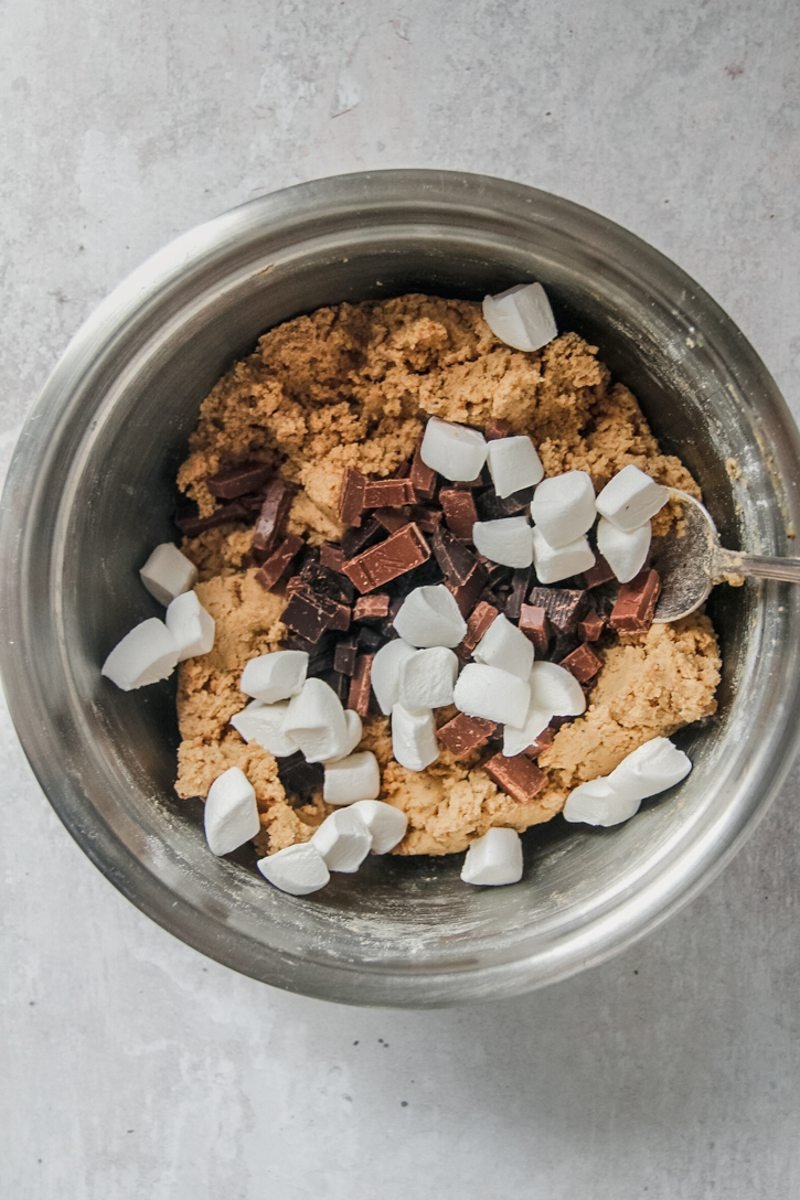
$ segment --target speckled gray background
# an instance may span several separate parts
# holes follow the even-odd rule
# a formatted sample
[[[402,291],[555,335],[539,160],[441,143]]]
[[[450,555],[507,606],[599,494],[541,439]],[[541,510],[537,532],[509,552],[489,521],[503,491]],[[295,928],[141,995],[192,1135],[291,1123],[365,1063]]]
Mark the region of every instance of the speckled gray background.
[[[23,761],[7,719],[0,724],[2,907],[0,1193],[11,1198],[194,1200],[413,1198],[595,1200],[790,1197],[800,1185],[800,863],[797,770],[749,846],[703,897],[649,940],[604,967],[545,992],[477,1010],[420,1014],[355,1011],[282,995],[206,961],[148,922],[104,881],[59,826]],[[618,220],[672,256],[711,291],[752,339],[798,412],[800,355],[798,133],[800,11],[795,0],[549,0],[537,3],[350,0],[346,3],[197,0],[5,0],[0,48],[2,248],[0,460],[6,464],[21,422],[48,370],[84,316],[126,272],[177,232],[260,192],[320,174],[393,165],[457,167],[497,173],[564,194]]]

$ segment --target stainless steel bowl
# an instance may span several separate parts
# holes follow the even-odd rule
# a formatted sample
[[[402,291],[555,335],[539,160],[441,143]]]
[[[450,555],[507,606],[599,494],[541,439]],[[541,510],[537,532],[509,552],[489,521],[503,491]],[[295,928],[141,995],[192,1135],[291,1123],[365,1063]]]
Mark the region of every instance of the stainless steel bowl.
[[[133,623],[156,611],[137,580],[137,568],[155,543],[172,538],[173,479],[201,399],[222,371],[267,327],[320,305],[418,290],[476,298],[532,276],[546,282],[561,324],[597,342],[611,368],[637,392],[659,436],[697,475],[725,539],[764,553],[787,553],[787,529],[800,526],[797,432],[777,389],[747,341],[712,300],[676,266],[621,228],[562,199],[498,179],[442,172],[393,171],[320,180],[254,201],[180,237],[129,277],[99,308],[71,342],[23,431],[7,482],[2,518],[2,662],[13,719],[43,788],[69,831],[115,886],[164,927],[212,957],[275,986],[351,1003],[426,1006],[514,994],[567,976],[630,944],[697,893],[733,855],[766,807],[789,765],[798,732],[800,597],[781,584],[718,592],[712,604],[726,659],[719,717],[683,737],[696,766],[686,784],[624,826],[607,832],[568,828],[558,820],[527,835],[525,881],[513,888],[477,891],[459,883],[457,861],[379,860],[308,899],[293,899],[270,889],[248,864],[215,859],[205,848],[197,811],[172,796],[176,734],[172,685],[125,694],[100,679],[98,667],[108,649]],[[728,458],[742,469],[736,483],[725,470]]]

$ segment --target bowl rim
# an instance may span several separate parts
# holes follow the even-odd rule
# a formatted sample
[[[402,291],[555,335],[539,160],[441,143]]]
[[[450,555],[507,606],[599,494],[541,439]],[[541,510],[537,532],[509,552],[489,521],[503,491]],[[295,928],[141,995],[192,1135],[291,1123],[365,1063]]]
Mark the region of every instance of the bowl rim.
[[[90,806],[81,792],[63,784],[44,728],[31,718],[31,702],[16,646],[24,644],[20,613],[29,556],[23,537],[24,515],[35,485],[37,465],[57,432],[64,401],[100,346],[124,334],[151,296],[175,285],[209,255],[239,235],[279,223],[289,235],[324,204],[332,211],[374,202],[394,192],[410,205],[437,205],[466,213],[478,206],[529,217],[532,208],[546,220],[574,219],[658,266],[689,291],[723,332],[736,343],[738,359],[758,386],[759,403],[774,422],[785,462],[800,461],[800,437],[786,403],[756,352],[720,306],[670,259],[616,223],[576,203],[520,183],[473,173],[419,169],[395,169],[328,176],[262,195],[206,221],[169,242],[119,283],[81,325],[52,371],[29,414],[12,457],[0,507],[0,559],[7,567],[0,575],[0,610],[7,614],[7,636],[0,640],[0,667],[11,717],[32,769],[49,802],[73,838],[114,886],[163,928],[215,960],[264,981],[266,974],[231,960],[230,932],[208,918],[134,857],[109,827],[87,819]],[[727,865],[760,820],[791,767],[800,739],[800,726],[790,720],[800,698],[800,681],[787,670],[776,688],[785,719],[773,758],[765,762],[761,752],[759,789],[747,788],[713,828],[724,844],[721,850],[706,836],[654,880],[568,937],[568,944],[539,957],[528,955],[487,967],[434,974],[388,973],[373,965],[307,961],[298,955],[291,977],[269,978],[273,984],[322,998],[369,1004],[431,1006],[514,994],[566,978],[625,949],[691,901]],[[786,487],[787,521],[800,526],[800,498]],[[790,618],[800,625],[800,610],[794,605]],[[775,475],[787,478],[776,462]]]

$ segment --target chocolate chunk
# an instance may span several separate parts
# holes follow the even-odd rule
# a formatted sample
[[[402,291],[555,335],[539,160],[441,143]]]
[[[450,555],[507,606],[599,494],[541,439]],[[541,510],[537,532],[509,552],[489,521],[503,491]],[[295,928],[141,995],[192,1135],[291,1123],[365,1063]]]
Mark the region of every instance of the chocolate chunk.
[[[345,557],[343,547],[327,542],[319,546],[319,560],[321,565],[327,569],[340,573]]]
[[[201,518],[197,513],[183,512],[176,515],[174,524],[187,536],[196,536],[210,529],[232,521],[249,520],[249,512],[239,501],[219,506],[212,514]]]
[[[222,470],[206,481],[210,493],[215,497],[228,500],[237,498],[251,492],[257,492],[273,474],[272,466],[256,462],[245,462]]]
[[[601,555],[597,554],[595,564],[588,571],[583,574],[583,583],[585,588],[591,589],[616,580],[614,574],[606,561]]]
[[[610,626],[620,632],[644,632],[651,627],[660,590],[660,581],[657,572],[652,569],[645,569],[631,582],[621,585],[609,619]]]
[[[544,587],[534,587],[529,594],[528,605],[545,607],[550,621],[557,633],[574,634],[579,620],[586,608],[588,601],[584,590]]]
[[[431,551],[423,535],[414,523],[405,526],[381,542],[344,563],[343,571],[361,593],[370,592],[405,574],[429,559]]]
[[[360,654],[357,660],[356,667],[351,680],[348,698],[347,707],[354,710],[363,718],[367,716],[369,711],[371,694],[371,671],[373,654]]]
[[[379,629],[365,625],[361,625],[358,632],[357,644],[360,652],[368,652],[375,653],[384,640],[384,636]]]
[[[518,803],[528,803],[542,790],[546,781],[546,774],[524,753],[511,757],[498,753],[484,763],[483,767],[492,780]]]
[[[286,575],[295,559],[304,545],[303,539],[297,535],[290,532],[266,560],[256,574],[255,578],[265,589],[270,590]]]
[[[381,593],[361,597],[356,600],[352,615],[354,621],[375,620],[384,619],[389,615],[390,603],[389,594]]]
[[[373,512],[372,517],[389,533],[393,533],[409,522],[409,517],[407,508],[401,509],[378,509]]]
[[[424,533],[433,533],[441,524],[443,517],[441,510],[424,506],[415,506],[409,510],[409,519],[413,521]]]
[[[324,769],[322,763],[308,763],[300,751],[292,755],[277,759],[277,769],[279,778],[286,792],[301,804],[307,803],[315,793],[322,789],[324,778]]]
[[[584,642],[596,642],[601,636],[606,623],[605,617],[597,611],[589,611],[578,623],[577,629],[578,637]]]
[[[408,477],[418,499],[432,499],[435,493],[437,479],[436,472],[422,462],[420,455],[420,442],[415,450]]]
[[[533,495],[533,488],[527,488],[503,498],[498,497],[492,488],[479,493],[476,500],[478,513],[481,520],[487,520],[502,519],[528,512]]]
[[[452,488],[442,488],[439,494],[439,501],[442,507],[445,522],[448,528],[454,536],[463,540],[471,541],[473,527],[478,518],[475,500],[471,492],[459,490]]]
[[[491,482],[487,470],[483,469],[480,475],[469,481],[455,481],[450,484],[451,488],[458,490],[473,490],[483,488],[489,486]]]
[[[484,429],[484,436],[487,441],[498,440],[512,435],[513,432],[512,427],[508,421],[498,418],[492,418],[487,423]]]
[[[317,593],[311,591],[305,586],[291,594],[290,598],[281,618],[285,625],[313,644],[317,643],[324,632],[330,629],[346,632],[349,627],[351,614],[349,606]]]
[[[476,605],[486,585],[487,578],[485,570],[480,563],[476,560],[470,570],[468,577],[460,584],[447,579],[443,580],[445,585],[454,597],[462,615],[466,619]]]
[[[545,607],[541,605],[535,605],[523,604],[520,609],[519,628],[533,643],[536,655],[541,657],[547,654],[550,638],[550,622]]]
[[[522,606],[528,591],[530,583],[531,569],[527,567],[515,569],[512,575],[511,590],[505,603],[505,614],[511,621],[518,621],[520,616]]]
[[[367,481],[364,475],[358,470],[354,468],[348,468],[344,471],[339,499],[338,515],[342,524],[347,527],[359,526],[361,522],[361,516],[364,506],[364,489]]]
[[[350,686],[350,678],[338,672],[330,666],[323,670],[313,672],[314,675],[329,685],[336,694],[342,705],[346,708]]]
[[[434,532],[431,543],[432,552],[443,574],[447,579],[456,584],[462,584],[466,582],[477,561],[475,555],[447,529],[437,528]]]
[[[541,732],[531,745],[525,749],[524,754],[528,757],[534,760],[538,759],[539,755],[553,743],[557,731],[553,726],[549,726]]]
[[[345,562],[349,559],[354,557],[384,537],[386,529],[371,515],[362,527],[352,527],[344,531],[341,541],[344,557],[344,561],[340,569],[344,571]]]
[[[471,717],[464,713],[460,713],[437,730],[437,736],[455,759],[462,759],[486,744],[498,729],[497,723],[481,718]]]
[[[391,509],[414,503],[416,498],[415,491],[409,479],[388,479],[374,481],[368,480],[364,483],[362,509],[387,508]]]
[[[481,601],[474,607],[467,620],[467,632],[461,644],[464,650],[471,655],[475,648],[494,621],[500,615],[498,609],[485,601]]]
[[[280,478],[273,478],[266,486],[262,506],[255,525],[253,540],[253,550],[260,561],[269,556],[282,533],[291,503],[291,492],[287,484]]]
[[[580,645],[568,655],[560,661],[559,665],[570,671],[580,683],[587,683],[594,678],[603,666],[603,659],[586,643]]]
[[[357,644],[355,640],[340,640],[336,645],[333,662],[334,669],[343,675],[350,677],[354,674],[357,656]]]

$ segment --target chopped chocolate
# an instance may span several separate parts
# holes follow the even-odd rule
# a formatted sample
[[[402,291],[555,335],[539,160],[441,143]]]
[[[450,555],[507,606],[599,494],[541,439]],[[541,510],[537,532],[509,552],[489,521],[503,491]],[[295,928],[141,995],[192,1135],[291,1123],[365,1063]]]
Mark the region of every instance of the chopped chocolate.
[[[383,642],[384,636],[381,631],[373,627],[362,625],[358,632],[357,644],[360,652],[375,652]]]
[[[418,498],[423,499],[432,499],[435,493],[437,477],[435,471],[422,462],[420,455],[420,442],[415,450],[408,477]]]
[[[319,672],[313,672],[333,689],[344,708],[347,706],[351,681],[349,676],[340,673],[333,669],[329,669]]]
[[[484,763],[483,767],[492,780],[504,791],[519,803],[529,802],[540,792],[546,781],[546,774],[524,753],[511,757],[498,753]]]
[[[378,509],[373,512],[373,517],[387,532],[392,533],[396,532],[399,528],[408,523],[409,519],[407,507],[400,509]]]
[[[382,538],[385,534],[385,530],[381,523],[371,515],[362,527],[352,527],[344,531],[341,541],[344,557],[340,570],[344,571],[345,562]]]
[[[357,655],[357,643],[353,640],[340,640],[337,644],[335,650],[333,664],[335,670],[344,676],[351,677],[355,670]]]
[[[460,584],[445,578],[444,583],[455,599],[460,611],[465,618],[470,614],[480,598],[487,581],[486,572],[482,565],[476,560],[470,570],[468,577]]]
[[[468,481],[453,481],[450,486],[457,490],[473,490],[485,487],[490,485],[491,481],[485,468],[479,475],[472,480]]]
[[[247,493],[240,496],[237,502],[243,506],[249,514],[257,513],[261,508],[263,501],[263,490],[253,493]]]
[[[656,604],[660,591],[660,578],[654,569],[645,569],[632,581],[620,586],[619,593],[609,619],[610,626],[620,632],[645,632],[652,625]]]
[[[454,488],[444,488],[440,490],[439,497],[447,527],[454,536],[463,540],[471,541],[473,527],[478,518],[475,500],[471,492],[458,490]]]
[[[433,533],[440,525],[443,519],[443,515],[440,509],[426,506],[416,506],[410,510],[409,518],[418,525],[420,529],[427,533]]]
[[[476,500],[478,513],[481,520],[490,520],[506,518],[528,512],[533,495],[533,488],[527,488],[503,498],[497,496],[493,489],[488,489],[479,493]]]
[[[585,588],[591,589],[616,580],[614,574],[606,561],[601,555],[597,554],[595,563],[588,571],[583,574],[583,583]]]
[[[210,529],[232,521],[240,521],[249,519],[248,510],[239,502],[235,501],[218,507],[211,515],[201,517],[197,513],[183,512],[176,515],[175,523],[182,533],[191,537],[196,536]]]
[[[580,683],[587,683],[595,677],[603,666],[603,660],[588,644],[583,643],[560,661],[559,665],[570,671]]]
[[[254,577],[265,589],[270,590],[274,588],[287,573],[304,544],[303,539],[297,535],[290,532],[265,561]]]
[[[343,475],[342,484],[339,499],[338,515],[341,522],[345,527],[359,526],[361,522],[361,516],[364,506],[364,488],[367,481],[364,475],[358,470],[354,468],[346,468]]]
[[[484,429],[484,436],[487,441],[497,440],[511,436],[513,432],[512,427],[508,421],[498,418],[492,418],[487,423]]]
[[[405,505],[414,503],[416,498],[414,489],[409,479],[394,479],[390,478],[375,481],[367,480],[363,486],[363,495],[362,506],[363,510],[381,508],[399,508]]]
[[[511,590],[505,603],[505,614],[511,621],[518,621],[520,616],[522,606],[528,591],[530,583],[531,567],[514,569],[512,576]]]
[[[342,546],[327,542],[318,547],[320,556],[319,560],[321,565],[330,570],[341,573],[341,569],[345,558]]]
[[[381,542],[344,563],[343,571],[361,593],[370,592],[409,572],[429,559],[431,552],[426,540],[417,526],[411,522]]]
[[[453,583],[460,584],[465,583],[476,563],[476,556],[447,529],[437,528],[434,532],[431,543],[433,554],[444,576]]]
[[[304,586],[292,592],[288,603],[282,615],[282,620],[285,625],[313,644],[318,643],[323,633],[330,629],[346,632],[350,624],[350,607],[320,594],[311,591]]]
[[[606,624],[606,619],[602,614],[596,611],[590,611],[578,622],[577,631],[579,638],[584,642],[596,642],[601,636]]]
[[[464,713],[460,713],[437,730],[437,736],[455,759],[462,759],[486,744],[498,729],[497,723],[481,718],[471,717]]]
[[[526,756],[534,760],[538,759],[539,755],[553,743],[557,731],[554,727],[550,725],[538,735],[536,739],[524,752]]]
[[[290,797],[296,798],[299,804],[307,803],[315,793],[322,789],[324,778],[324,769],[322,763],[308,763],[299,750],[293,755],[276,759],[278,776],[285,790]]]
[[[360,654],[357,660],[355,671],[351,680],[348,697],[347,707],[357,712],[360,717],[365,718],[369,711],[371,695],[371,673],[373,654]]]
[[[550,621],[557,633],[574,634],[577,628],[577,623],[585,610],[587,603],[586,594],[584,590],[547,587],[534,587],[529,594],[528,605],[545,607]]]
[[[468,654],[472,654],[477,645],[499,614],[499,610],[485,601],[480,601],[472,611],[467,620],[467,632],[461,645]]]
[[[287,484],[280,478],[273,478],[266,486],[263,501],[259,515],[256,521],[253,539],[253,549],[260,561],[269,556],[282,533],[291,503],[291,492]]]
[[[536,654],[541,657],[547,654],[550,638],[550,622],[545,607],[540,605],[523,604],[520,609],[519,628],[533,643]]]
[[[268,465],[256,462],[245,462],[227,468],[220,471],[206,481],[210,493],[217,498],[228,500],[235,499],[251,492],[257,492],[273,474],[273,469]]]
[[[375,594],[358,597],[355,603],[352,615],[353,621],[376,620],[385,618],[389,615],[390,603],[390,596],[385,593]]]

